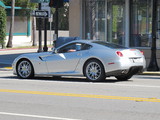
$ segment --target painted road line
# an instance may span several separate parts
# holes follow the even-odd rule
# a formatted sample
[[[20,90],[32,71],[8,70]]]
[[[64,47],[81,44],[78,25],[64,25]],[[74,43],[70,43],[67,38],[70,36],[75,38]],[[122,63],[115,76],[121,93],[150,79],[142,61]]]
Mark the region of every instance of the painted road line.
[[[143,88],[141,87],[148,88],[160,88],[160,86],[156,86],[148,85],[141,85],[133,84],[131,85],[127,84],[115,83],[117,84],[113,83],[110,83],[110,85],[112,85],[116,86],[114,85],[118,86],[131,87],[139,87]]]
[[[107,99],[122,100],[134,101],[141,102],[143,101],[148,102],[160,102],[160,99],[154,98],[147,98],[133,97],[129,97],[117,96],[113,96],[99,95],[83,94],[66,93],[48,92],[36,91],[18,90],[4,89],[0,89],[0,92],[15,93],[29,94],[44,95],[48,95],[59,96],[74,97],[89,98],[94,98],[103,99]]]
[[[10,69],[11,71],[12,67],[3,67],[6,69]]]
[[[5,115],[14,116],[25,117],[36,118],[47,119],[60,120],[81,120],[79,119],[72,119],[68,118],[54,117],[45,116],[35,115],[26,114],[12,113],[4,112],[0,112],[0,115]]]
[[[14,69],[11,67],[0,67],[0,71],[10,71]]]

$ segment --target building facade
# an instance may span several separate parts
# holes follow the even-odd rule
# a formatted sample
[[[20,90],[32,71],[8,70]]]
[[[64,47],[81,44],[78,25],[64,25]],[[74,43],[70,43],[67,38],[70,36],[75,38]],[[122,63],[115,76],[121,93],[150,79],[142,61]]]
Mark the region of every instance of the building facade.
[[[25,16],[21,17],[23,16],[19,16],[19,12],[23,9],[25,8],[19,7],[15,7],[15,15],[14,28],[13,39],[12,41],[13,47],[19,46],[23,46],[30,45],[31,43],[31,21],[30,17]],[[7,44],[8,40],[7,42],[9,35],[10,24],[11,14],[11,6],[6,6],[1,0],[0,2],[0,6],[4,7],[6,11],[7,15],[6,31],[6,39],[5,43]]]
[[[152,1],[154,0],[70,0],[70,21],[69,19],[70,25],[70,36],[79,36],[84,39],[95,39],[99,40],[106,41],[122,45],[127,47],[131,47],[136,48],[143,50],[147,61],[147,65],[149,64],[150,58],[152,39],[151,40],[152,34]],[[158,0],[157,9],[157,43],[157,61],[160,66],[160,50],[159,52],[160,46],[160,0]]]

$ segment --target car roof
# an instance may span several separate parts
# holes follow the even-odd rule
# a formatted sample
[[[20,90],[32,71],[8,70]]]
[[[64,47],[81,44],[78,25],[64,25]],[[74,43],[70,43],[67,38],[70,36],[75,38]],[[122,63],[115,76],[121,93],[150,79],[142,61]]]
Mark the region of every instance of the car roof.
[[[87,40],[81,39],[83,40],[76,40],[68,43],[77,42],[87,43],[85,44],[90,43],[97,41],[100,41],[98,40]]]
[[[114,48],[119,49],[119,48],[122,49],[126,49],[126,47],[119,45],[117,45],[113,43],[105,42],[107,41],[93,40],[86,40],[83,39],[79,40],[75,40],[67,43],[57,48],[60,48],[66,45],[73,43],[78,43],[76,42],[83,43],[93,45],[99,47],[106,47],[114,49]],[[99,42],[100,42],[104,43],[102,42],[106,43],[106,44],[107,46],[99,44],[95,44]],[[108,43],[108,46],[107,44]]]
[[[86,43],[90,43],[94,40],[85,40],[81,39],[83,40],[76,40],[72,42],[81,42]]]
[[[69,44],[75,43],[79,42],[79,43],[92,44],[92,41],[99,41],[97,40],[89,40],[81,39],[79,40],[74,40],[66,43],[56,48],[57,49],[61,48]]]

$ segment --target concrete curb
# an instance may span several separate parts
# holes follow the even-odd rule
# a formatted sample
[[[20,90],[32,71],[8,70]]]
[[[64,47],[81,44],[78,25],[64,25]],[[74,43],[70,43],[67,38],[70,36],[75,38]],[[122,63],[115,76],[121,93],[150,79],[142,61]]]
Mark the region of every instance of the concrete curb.
[[[141,75],[160,75],[160,72],[150,71],[145,71],[145,72],[138,74]]]

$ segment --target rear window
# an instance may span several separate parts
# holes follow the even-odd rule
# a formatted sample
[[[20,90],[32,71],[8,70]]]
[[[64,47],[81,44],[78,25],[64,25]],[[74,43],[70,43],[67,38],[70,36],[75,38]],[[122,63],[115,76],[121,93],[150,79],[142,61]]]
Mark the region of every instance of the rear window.
[[[92,42],[103,46],[104,46],[115,49],[128,49],[126,47],[119,45],[111,43],[100,41],[94,41]]]

